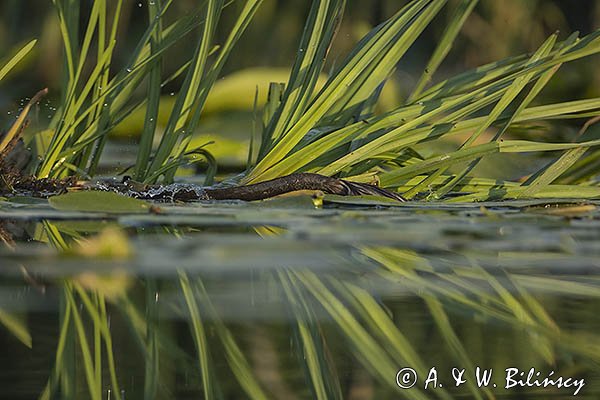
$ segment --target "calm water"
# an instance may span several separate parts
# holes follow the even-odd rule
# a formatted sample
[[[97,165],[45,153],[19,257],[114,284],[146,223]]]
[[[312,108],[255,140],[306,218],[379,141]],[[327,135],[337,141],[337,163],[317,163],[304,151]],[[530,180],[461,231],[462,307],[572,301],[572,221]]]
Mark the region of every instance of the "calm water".
[[[0,202],[0,225],[5,243],[0,251],[0,358],[0,398],[31,399],[45,393],[52,398],[143,398],[406,399],[452,398],[547,399],[600,397],[600,299],[600,213],[594,204],[528,202],[380,207],[356,204],[329,204],[315,210],[309,198],[250,204],[238,203],[162,205],[162,214],[112,215],[55,211],[43,201]],[[485,372],[493,374],[488,382],[476,382]]]

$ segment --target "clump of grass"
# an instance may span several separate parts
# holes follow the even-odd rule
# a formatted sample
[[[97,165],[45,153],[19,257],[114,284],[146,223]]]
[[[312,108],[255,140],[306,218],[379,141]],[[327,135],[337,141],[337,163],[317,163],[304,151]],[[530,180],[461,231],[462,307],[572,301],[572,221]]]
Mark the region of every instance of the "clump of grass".
[[[254,182],[297,171],[315,172],[326,175],[339,175],[351,180],[378,179],[384,187],[406,191],[405,196],[411,198],[427,192],[431,198],[441,198],[452,192],[466,193],[464,182],[482,157],[496,153],[522,153],[573,149],[581,154],[599,142],[591,140],[574,143],[551,143],[505,140],[502,135],[516,123],[573,118],[584,118],[600,114],[600,98],[531,107],[533,101],[563,64],[600,52],[600,31],[581,38],[574,34],[557,43],[557,35],[551,35],[532,56],[523,55],[492,63],[441,82],[425,89],[437,67],[441,64],[460,28],[477,1],[465,0],[459,4],[414,91],[403,105],[383,115],[372,115],[365,106],[405,52],[440,10],[445,2],[414,1],[368,34],[334,73],[319,93],[310,98],[310,86],[301,84],[293,71],[288,84],[288,93],[298,93],[305,89],[309,99],[302,108],[290,105],[294,98],[284,96],[264,131],[262,149],[256,166],[249,170],[243,182]],[[496,183],[491,187],[481,187],[468,198],[472,200],[546,195],[570,197],[580,197],[574,187],[550,186],[572,163],[560,162],[549,179],[533,181],[526,181],[516,189],[509,183]],[[414,150],[414,146],[467,132],[468,138],[457,150],[424,159]],[[490,128],[498,131],[488,143],[475,145],[475,141]],[[450,168],[467,164],[459,173],[449,173]],[[600,196],[600,188],[594,186],[592,197]],[[296,64],[300,64],[304,58],[302,46]],[[314,30],[313,35],[322,35],[324,40],[330,39]]]
[[[583,183],[596,173],[597,154],[584,157],[588,149],[600,143],[593,140],[563,143],[505,140],[506,133],[518,124],[552,120],[596,117],[600,112],[600,99],[596,98],[533,107],[533,102],[562,65],[600,52],[600,30],[581,38],[576,33],[559,42],[557,34],[551,35],[534,54],[515,56],[476,68],[428,87],[478,0],[463,0],[459,2],[413,0],[365,36],[331,74],[323,88],[313,93],[346,5],[344,0],[313,1],[290,76],[286,85],[273,84],[264,112],[262,129],[254,129],[247,170],[239,180],[243,184],[260,182],[295,172],[311,172],[358,181],[377,181],[386,188],[406,192],[404,197],[438,199],[460,194],[462,200],[525,197],[599,197],[600,189],[596,184],[587,184],[585,193],[571,183]],[[113,61],[122,1],[110,8],[105,0],[94,2],[81,41],[78,36],[79,2],[60,0],[55,2],[64,43],[66,68],[61,108],[51,127],[54,133],[48,148],[37,149],[42,158],[34,165],[37,177],[60,177],[72,174],[94,176],[107,139],[107,133],[133,110],[145,106],[146,118],[133,171],[136,179],[147,183],[172,182],[180,166],[203,158],[208,162],[207,183],[211,183],[216,169],[214,158],[203,146],[191,148],[191,136],[199,125],[205,101],[224,64],[262,2],[258,0],[246,1],[223,45],[215,43],[215,31],[226,3],[221,0],[207,0],[192,14],[163,27],[163,18],[173,0],[148,1],[148,26],[124,69],[116,72]],[[444,8],[454,6],[451,19],[412,93],[394,110],[378,115],[373,111],[383,84],[412,45]],[[545,152],[558,150],[569,152],[550,168],[543,169],[522,183],[509,182],[479,183],[473,191],[473,171],[483,157],[499,153]],[[180,75],[185,78],[159,144],[154,148],[161,86]],[[162,77],[161,60],[170,45],[192,35],[193,55],[171,77]],[[456,150],[424,158],[414,147],[465,134],[469,137]],[[573,181],[573,165],[588,165],[587,173]],[[146,83],[147,100],[137,100],[134,92],[141,83]],[[486,142],[481,144],[482,134],[491,130],[497,132]]]
[[[58,117],[51,127],[54,133],[49,146],[37,151],[44,156],[36,168],[38,177],[59,176],[70,174],[94,175],[107,138],[107,133],[133,110],[146,105],[146,120],[135,167],[135,177],[149,183],[162,179],[171,180],[177,168],[190,156],[203,155],[212,160],[203,149],[187,149],[187,144],[199,121],[201,110],[207,96],[231,50],[251,20],[262,0],[248,1],[242,9],[225,43],[219,47],[213,43],[215,30],[222,10],[225,6],[224,1],[210,0],[192,13],[163,28],[163,17],[174,1],[148,0],[149,19],[148,28],[140,39],[125,68],[115,71],[113,61],[117,41],[116,34],[121,14],[122,1],[109,6],[106,1],[94,2],[81,44],[78,35],[79,2],[60,0],[54,3],[58,13],[65,52],[66,75],[63,84],[63,98]],[[160,89],[167,82],[183,74],[185,78],[159,146],[154,150],[152,146],[156,128]],[[161,58],[168,48],[197,30],[201,31],[195,41],[192,57],[171,76],[165,79],[161,75]],[[145,79],[147,83],[148,101],[136,100],[134,92]],[[90,55],[94,43],[97,48],[97,55]],[[87,66],[91,67],[91,72],[85,73]],[[216,58],[209,64],[210,56]]]

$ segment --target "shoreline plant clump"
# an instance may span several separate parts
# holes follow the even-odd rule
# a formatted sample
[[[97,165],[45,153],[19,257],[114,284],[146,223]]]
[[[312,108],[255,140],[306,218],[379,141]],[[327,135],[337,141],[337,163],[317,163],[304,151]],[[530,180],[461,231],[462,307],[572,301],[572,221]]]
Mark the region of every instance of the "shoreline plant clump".
[[[541,197],[600,198],[600,187],[594,179],[598,171],[598,140],[589,139],[585,132],[600,116],[600,97],[534,106],[534,101],[563,64],[600,53],[600,30],[580,38],[576,32],[560,42],[554,33],[532,54],[519,55],[485,65],[430,85],[477,1],[412,0],[389,19],[372,29],[331,73],[321,90],[315,90],[346,5],[344,0],[313,1],[287,84],[270,84],[268,100],[252,134],[246,171],[233,181],[241,185],[253,184],[304,171],[361,183],[377,184],[388,190],[400,192],[408,199],[448,199],[459,201]],[[94,177],[110,131],[134,110],[145,109],[145,121],[138,145],[137,161],[127,173],[142,184],[168,184],[174,181],[179,167],[203,160],[208,164],[205,184],[212,184],[216,171],[215,159],[204,146],[191,147],[191,137],[201,122],[203,106],[228,57],[263,1],[257,0],[244,1],[224,43],[217,43],[215,34],[223,9],[231,5],[221,0],[207,0],[195,12],[167,25],[163,18],[173,1],[148,1],[148,25],[124,69],[117,70],[113,62],[122,1],[110,5],[105,1],[94,2],[83,30],[79,25],[81,9],[78,2],[55,0],[63,41],[66,70],[62,88],[62,102],[48,129],[52,132],[50,141],[32,140],[33,156],[23,172],[40,179],[76,176],[85,180]],[[375,113],[379,93],[401,59],[442,9],[454,6],[452,16],[412,93],[394,109],[382,114]],[[520,182],[492,180],[473,175],[473,170],[484,157],[500,153],[552,152],[561,150],[563,155]],[[583,127],[574,142],[558,143],[504,138],[511,129],[525,124],[581,118]],[[156,138],[162,86],[180,77],[184,79],[162,136]],[[182,40],[192,40],[191,58],[169,76],[164,76],[161,64],[168,49]],[[424,157],[414,147],[466,134],[467,139],[455,150]],[[31,42],[1,70],[10,69],[34,46]],[[9,133],[20,132],[25,118],[19,118]],[[137,92],[139,86],[146,87],[144,99]]]

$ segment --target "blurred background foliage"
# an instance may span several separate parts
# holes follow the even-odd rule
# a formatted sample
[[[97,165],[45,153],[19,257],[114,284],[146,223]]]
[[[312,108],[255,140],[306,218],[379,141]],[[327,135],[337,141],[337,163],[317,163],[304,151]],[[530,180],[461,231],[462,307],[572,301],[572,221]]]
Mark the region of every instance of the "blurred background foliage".
[[[556,29],[566,35],[574,30],[586,35],[600,25],[600,0],[582,0],[571,2],[556,0],[507,0],[501,1],[481,1],[469,18],[442,72],[446,75],[519,53],[535,50]],[[63,66],[60,34],[55,11],[50,1],[42,2],[35,0],[4,0],[0,5],[0,54],[9,55],[16,43],[39,37],[40,42],[28,62],[20,66],[21,70],[14,73],[9,87],[6,82],[1,104],[4,109],[13,98],[6,93],[25,95],[44,85],[54,90],[59,87]],[[295,56],[296,48],[310,3],[303,0],[266,0],[224,70],[224,74],[250,67],[265,66],[289,67]],[[332,50],[333,62],[348,52],[356,42],[374,26],[392,15],[407,1],[385,0],[373,0],[369,1],[349,0],[346,14]],[[124,15],[119,31],[117,47],[117,60],[124,62],[147,25],[146,3],[138,1],[126,1],[124,5]],[[421,71],[413,69],[422,67],[445,26],[452,8],[448,8],[412,50],[414,57],[406,57],[411,61],[398,70],[398,75],[406,86],[414,83]],[[599,94],[599,81],[600,74],[592,62],[569,79],[578,84],[570,87],[588,95]],[[165,58],[164,68],[170,73],[185,61],[186,44],[182,43]],[[194,0],[178,0],[169,10],[167,20],[189,13],[198,3]],[[235,16],[243,4],[235,2],[224,11],[224,21]],[[219,26],[219,36],[224,40],[230,26],[226,23]],[[92,1],[82,1],[84,7],[91,7]],[[172,89],[178,88],[178,82],[173,82]]]
[[[264,104],[269,82],[287,80],[310,3],[302,0],[265,0],[225,66],[220,79],[208,99],[196,144],[214,140],[219,144],[208,147],[222,166],[239,170],[246,162],[249,133],[252,127],[254,95],[258,89],[260,105]],[[559,41],[575,30],[586,35],[600,26],[600,0],[582,0],[571,2],[556,0],[516,0],[494,1],[486,0],[480,2],[467,21],[452,50],[434,78],[434,82],[486,63],[513,55],[534,51],[552,32],[560,31]],[[31,117],[31,123],[42,128],[52,118],[60,98],[60,89],[64,71],[61,40],[57,16],[51,1],[5,0],[0,3],[0,59],[8,58],[20,45],[33,38],[39,39],[38,44],[26,59],[4,80],[0,96],[0,128],[6,129],[31,95],[41,88],[48,87],[51,93]],[[393,108],[410,93],[450,18],[454,7],[447,7],[434,21],[403,59],[387,85],[379,104],[380,111]],[[384,0],[363,1],[349,0],[342,24],[332,47],[325,71],[331,70],[370,29],[390,16],[408,1]],[[600,71],[595,60],[588,59],[566,65],[537,99],[537,104],[600,96]],[[115,67],[122,67],[147,26],[147,3],[142,1],[125,1],[118,33]],[[134,145],[143,126],[143,112],[137,112],[114,129],[113,135]],[[170,75],[189,58],[189,43],[183,41],[170,49],[163,61],[164,76]],[[159,125],[164,124],[183,77],[164,86]],[[217,38],[223,42],[243,3],[233,1],[223,12],[223,23],[218,26]],[[198,2],[194,0],[177,0],[170,8],[165,19],[167,23],[192,12]],[[580,127],[566,125],[542,134],[557,140],[571,139]],[[112,164],[115,160],[131,158],[135,148],[128,151],[121,148],[105,157],[104,164]],[[82,1],[82,15],[87,15],[93,1]],[[539,130],[527,128],[526,135],[540,135]],[[142,84],[139,96],[145,96]],[[87,22],[82,20],[81,30]]]

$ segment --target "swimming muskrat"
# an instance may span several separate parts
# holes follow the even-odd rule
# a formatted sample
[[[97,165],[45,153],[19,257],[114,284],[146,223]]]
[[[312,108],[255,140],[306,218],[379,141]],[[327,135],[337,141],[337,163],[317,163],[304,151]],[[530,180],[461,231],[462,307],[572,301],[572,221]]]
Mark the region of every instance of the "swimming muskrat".
[[[345,196],[372,195],[381,196],[400,201],[405,201],[401,195],[369,184],[359,183],[312,173],[296,173],[255,184],[229,187],[205,187],[193,184],[179,183],[164,185],[147,185],[132,181],[126,178],[121,181],[110,180],[94,182],[77,182],[75,177],[64,179],[38,179],[28,176],[24,177],[15,175],[15,169],[10,172],[10,177],[2,176],[4,184],[0,184],[0,194],[24,194],[37,197],[48,197],[64,193],[70,190],[91,190],[110,191],[141,199],[165,201],[229,200],[253,201],[265,199],[291,192],[305,190],[321,191],[325,193]],[[11,181],[9,185],[5,183]]]
[[[137,198],[144,199],[175,201],[214,200],[242,200],[249,201],[260,200],[295,191],[306,190],[321,191],[328,194],[345,195],[377,195],[404,202],[403,196],[369,184],[359,183],[312,173],[297,173],[250,185],[227,187],[206,187],[190,184],[148,185],[132,181],[129,177],[119,181],[114,180],[94,182],[79,182],[73,177],[62,179],[39,179],[22,173],[32,154],[24,147],[21,137],[22,131],[26,125],[25,117],[30,107],[48,92],[46,88],[35,95],[20,115],[12,132],[5,134],[0,133],[0,195],[13,194],[23,194],[39,197],[48,197],[66,192],[72,189],[79,189],[111,191]]]
[[[224,200],[240,200],[251,201],[264,199],[295,191],[306,190],[321,191],[325,193],[347,196],[358,195],[377,195],[400,201],[405,201],[400,194],[391,192],[373,185],[354,182],[312,173],[297,173],[250,185],[227,187],[206,187],[190,184],[148,185],[136,182],[126,177],[122,181],[112,180],[93,182],[78,182],[75,176],[63,179],[52,179],[48,178],[40,179],[22,173],[22,163],[15,161],[23,158],[14,154],[24,151],[24,146],[19,144],[20,139],[15,138],[0,154],[0,195],[15,194],[22,194],[38,197],[48,197],[66,192],[74,189],[112,191],[136,198],[167,201]]]
[[[239,200],[250,201],[261,200],[291,192],[303,190],[321,191],[325,193],[345,196],[368,195],[377,195],[400,201],[405,201],[400,194],[391,192],[373,185],[348,181],[313,173],[295,173],[289,175],[250,185],[227,187],[204,187],[192,184],[147,185],[133,181],[127,177],[120,182],[110,181],[103,181],[84,185],[87,189],[95,190],[112,191],[140,199],[180,201],[209,200]]]

